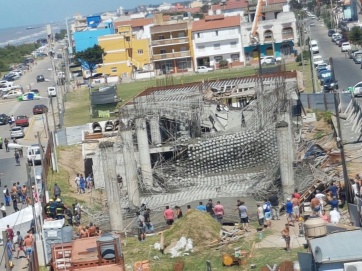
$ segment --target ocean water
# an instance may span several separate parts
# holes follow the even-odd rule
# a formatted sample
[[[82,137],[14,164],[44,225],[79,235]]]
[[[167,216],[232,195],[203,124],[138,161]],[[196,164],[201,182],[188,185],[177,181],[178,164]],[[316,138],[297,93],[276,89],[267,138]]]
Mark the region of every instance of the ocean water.
[[[34,42],[39,39],[47,38],[47,34],[46,25],[35,25],[33,26],[28,26],[34,28],[26,30],[27,26],[20,27],[4,28],[0,29],[0,47],[3,47],[7,45],[17,45],[21,44]],[[61,29],[65,29],[65,25],[60,23],[56,23],[51,25],[53,34],[57,33]]]

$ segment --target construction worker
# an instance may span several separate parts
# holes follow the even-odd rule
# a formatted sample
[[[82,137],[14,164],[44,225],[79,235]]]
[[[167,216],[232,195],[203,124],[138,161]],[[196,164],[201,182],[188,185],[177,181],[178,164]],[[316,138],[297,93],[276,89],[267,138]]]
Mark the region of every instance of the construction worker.
[[[51,218],[51,204],[55,201],[52,199],[50,199],[48,203],[46,203],[44,207],[45,207],[44,210],[45,208],[46,216],[49,218]]]
[[[65,207],[60,198],[57,198],[56,201],[56,219],[63,219],[64,217],[64,211]]]

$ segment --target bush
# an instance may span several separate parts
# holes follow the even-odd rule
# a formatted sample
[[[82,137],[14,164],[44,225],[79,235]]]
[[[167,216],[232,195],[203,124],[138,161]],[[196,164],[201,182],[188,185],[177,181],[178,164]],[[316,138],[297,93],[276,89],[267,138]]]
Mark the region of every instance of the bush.
[[[226,60],[222,60],[220,61],[219,62],[219,68],[227,68],[229,64],[230,63]]]
[[[298,54],[298,56],[297,56],[295,61],[297,62],[301,62],[302,60],[302,53],[303,53],[303,60],[308,60],[309,58],[309,52],[306,50],[303,51],[303,52]]]

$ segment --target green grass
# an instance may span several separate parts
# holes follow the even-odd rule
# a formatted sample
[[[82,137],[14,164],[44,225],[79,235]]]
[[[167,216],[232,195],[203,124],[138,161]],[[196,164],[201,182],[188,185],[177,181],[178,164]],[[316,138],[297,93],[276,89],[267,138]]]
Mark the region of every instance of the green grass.
[[[118,96],[124,100],[117,105],[94,108],[95,110],[99,109],[108,110],[112,112],[119,106],[121,106],[134,98],[147,88],[158,86],[184,84],[212,80],[250,76],[256,74],[257,68],[256,66],[247,66],[238,68],[217,70],[213,72],[201,74],[192,73],[182,74],[178,74],[168,77],[164,76],[142,80],[138,80],[130,83],[124,83],[117,85]],[[66,97],[65,126],[73,126],[95,121],[105,120],[107,119],[91,118],[89,104],[90,104],[88,88],[83,88],[67,93]],[[297,62],[293,62],[286,64],[287,71],[294,70],[302,70],[302,66],[298,66]],[[310,78],[310,70],[309,66],[305,65],[305,76],[306,88],[311,90],[311,83],[308,83],[308,78]],[[114,118],[111,114],[111,119]]]

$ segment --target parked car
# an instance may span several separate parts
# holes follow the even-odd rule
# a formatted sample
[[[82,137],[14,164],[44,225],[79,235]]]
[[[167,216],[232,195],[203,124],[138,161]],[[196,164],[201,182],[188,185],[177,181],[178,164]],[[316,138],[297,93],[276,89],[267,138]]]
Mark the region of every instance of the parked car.
[[[29,119],[28,117],[24,115],[19,115],[21,116],[17,116],[15,120],[15,124],[16,126],[27,127],[29,126]]]
[[[356,54],[354,58],[355,59],[353,59],[355,64],[361,64],[362,60],[362,53],[358,53],[360,54]]]
[[[321,80],[322,76],[323,73],[327,73],[328,72],[329,74],[330,71],[328,69],[324,68],[323,69],[317,70],[316,74],[317,72],[317,78]]]
[[[349,53],[349,58],[352,59],[354,58],[355,54],[362,53],[362,50],[355,49],[353,50]]]
[[[347,40],[343,38],[341,39],[340,39],[336,41],[336,46],[337,44],[340,48],[342,44],[346,42],[347,42]]]
[[[352,95],[356,97],[361,96],[362,96],[362,81],[360,82],[359,82],[353,86],[347,88],[346,90],[352,94]]]
[[[4,95],[3,96],[2,98],[5,99],[14,99],[20,96],[21,94],[22,96],[22,92],[17,90],[14,90],[10,91]]]
[[[25,136],[24,132],[23,127],[17,126],[15,126],[11,128],[10,132],[10,136],[12,139],[17,138],[23,138]]]
[[[339,88],[338,85],[338,81],[334,79],[331,77],[329,78],[325,80],[324,80],[323,84],[323,88],[324,92],[328,92],[332,90],[337,90]]]
[[[8,121],[10,117],[5,114],[0,114],[0,125],[4,125],[8,124]]]
[[[325,81],[330,80],[328,79],[332,78],[332,72],[328,70],[324,70],[326,71],[322,71],[319,76],[320,81],[321,85],[323,85]]]
[[[38,75],[36,78],[37,82],[44,82],[45,80],[44,76],[42,75]]]
[[[343,42],[341,45],[341,52],[345,52],[349,50],[351,50],[351,46],[349,42]]]
[[[275,57],[273,56],[264,56],[266,57],[261,57],[261,60],[260,58],[261,65],[272,65],[276,64],[277,61]]]
[[[332,33],[331,40],[331,41],[335,42],[336,39],[341,38],[342,38],[342,35],[339,33],[334,33],[333,35]]]
[[[319,64],[323,64],[324,62],[323,58],[319,55],[315,55],[317,56],[313,56],[313,63],[315,67],[319,65]]]
[[[204,73],[208,72],[213,71],[213,68],[212,68],[205,66],[198,66],[196,72],[199,73]]]
[[[331,29],[329,29],[328,32],[328,37],[331,37],[335,32],[335,30]]]
[[[35,105],[33,108],[33,113],[34,115],[38,114],[42,114],[47,112],[48,110],[47,106],[46,106],[43,104],[37,104],[39,105]]]

